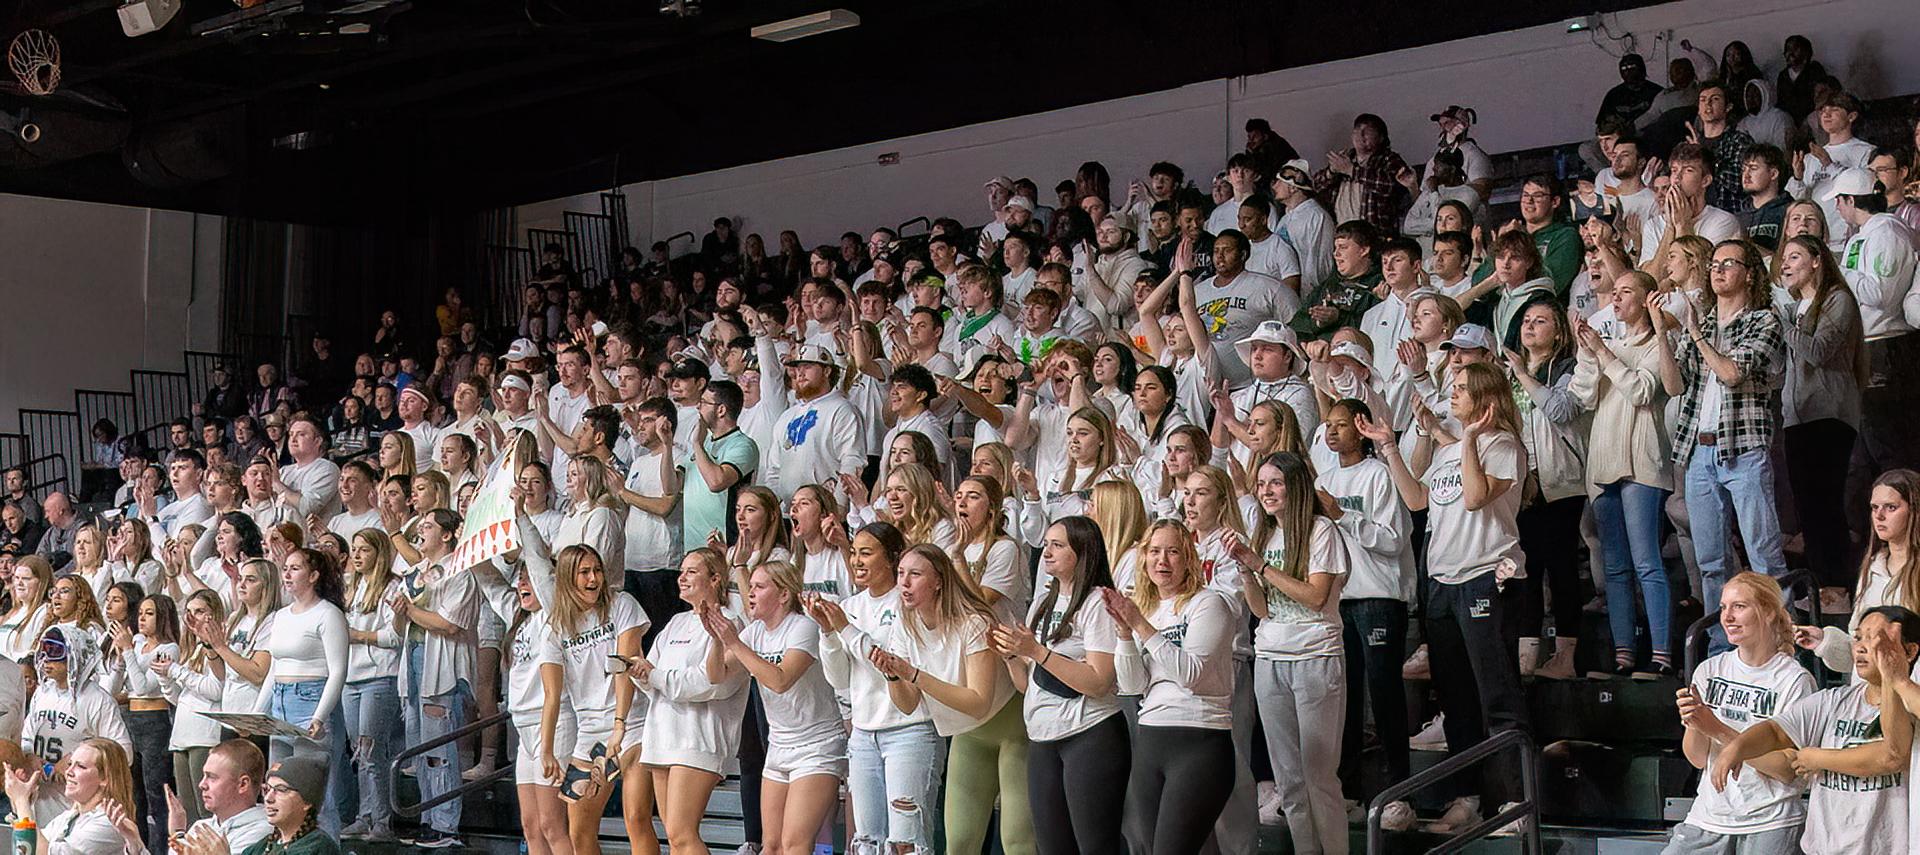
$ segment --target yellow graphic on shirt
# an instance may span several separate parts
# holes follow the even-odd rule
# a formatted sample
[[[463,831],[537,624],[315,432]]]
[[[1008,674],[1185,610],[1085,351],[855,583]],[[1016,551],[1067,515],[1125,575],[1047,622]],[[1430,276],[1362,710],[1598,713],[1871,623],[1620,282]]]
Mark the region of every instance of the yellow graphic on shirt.
[[[1206,324],[1208,336],[1216,338],[1223,332],[1227,323],[1227,315],[1231,301],[1227,299],[1221,299],[1208,302],[1199,308]]]

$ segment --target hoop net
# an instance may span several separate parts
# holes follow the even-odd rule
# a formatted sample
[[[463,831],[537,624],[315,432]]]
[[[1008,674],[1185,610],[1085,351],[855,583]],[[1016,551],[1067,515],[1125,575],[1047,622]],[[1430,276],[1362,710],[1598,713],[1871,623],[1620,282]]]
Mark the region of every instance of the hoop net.
[[[22,87],[30,94],[42,96],[51,94],[61,82],[60,49],[58,41],[49,33],[40,29],[29,29],[18,34],[8,48],[7,55],[9,66]]]

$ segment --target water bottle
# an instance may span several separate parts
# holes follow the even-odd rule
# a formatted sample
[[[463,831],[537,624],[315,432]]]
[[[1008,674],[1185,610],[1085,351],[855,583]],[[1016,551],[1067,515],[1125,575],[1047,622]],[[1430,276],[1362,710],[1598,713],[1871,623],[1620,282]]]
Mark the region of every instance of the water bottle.
[[[34,855],[37,851],[37,826],[30,817],[23,816],[13,821],[11,835],[11,850],[14,855]]]
[[[519,841],[518,850],[519,855],[528,855],[529,849],[528,841],[524,838]]]

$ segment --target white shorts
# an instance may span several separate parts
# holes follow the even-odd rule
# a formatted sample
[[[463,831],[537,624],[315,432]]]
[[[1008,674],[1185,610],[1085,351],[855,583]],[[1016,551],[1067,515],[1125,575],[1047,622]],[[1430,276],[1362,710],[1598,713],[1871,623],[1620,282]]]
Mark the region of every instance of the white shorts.
[[[595,746],[606,746],[611,740],[613,729],[612,713],[611,711],[578,717],[577,737],[572,753],[573,758],[580,761],[590,760]],[[630,751],[640,743],[640,737],[644,732],[644,717],[636,717],[633,713],[642,710],[637,699],[630,713],[626,728],[623,751]]]
[[[558,787],[562,783],[558,778],[548,779],[542,773],[539,751],[540,726],[538,722],[528,727],[516,727],[518,746],[515,752],[515,784],[520,785],[536,785]],[[568,758],[574,750],[576,738],[576,723],[572,713],[563,713],[555,724],[554,755],[561,765],[563,775]]]
[[[829,739],[804,740],[802,744],[791,745],[773,744],[767,750],[762,771],[763,780],[785,784],[813,775],[829,775],[844,781],[848,775],[847,734],[840,733]]]

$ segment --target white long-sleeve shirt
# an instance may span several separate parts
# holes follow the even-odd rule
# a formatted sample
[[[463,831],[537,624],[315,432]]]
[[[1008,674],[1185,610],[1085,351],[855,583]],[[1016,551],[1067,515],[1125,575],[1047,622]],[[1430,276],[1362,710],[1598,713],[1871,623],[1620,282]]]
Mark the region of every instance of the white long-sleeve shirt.
[[[222,741],[223,731],[220,724],[201,713],[221,711],[223,680],[214,674],[210,665],[199,671],[189,669],[182,660],[176,659],[173,668],[159,681],[167,699],[176,706],[168,749],[172,752],[194,747],[210,748]],[[207,659],[212,662],[218,659],[209,652]]]
[[[1334,521],[1344,538],[1349,564],[1348,577],[1340,595],[1342,599],[1384,598],[1409,601],[1414,597],[1416,580],[1412,546],[1410,515],[1394,487],[1388,467],[1377,458],[1367,457],[1350,466],[1337,466],[1321,471],[1315,485],[1332,496],[1344,513]]]
[[[1235,669],[1232,655],[1238,617],[1234,605],[1217,591],[1202,589],[1178,607],[1171,598],[1161,600],[1157,608],[1145,617],[1159,632],[1148,639],[1121,639],[1115,650],[1115,672],[1120,694],[1142,695],[1139,723],[1146,726],[1202,728],[1220,730],[1231,729]]]
[[[345,614],[331,602],[318,600],[303,611],[292,604],[279,612],[272,630],[264,639],[264,647],[272,656],[254,711],[264,714],[270,710],[272,692],[276,684],[324,680],[325,687],[310,723],[327,721],[338,702],[348,676],[349,654],[348,626]]]
[[[338,489],[339,469],[337,465],[323,456],[305,464],[294,464],[282,467],[279,471],[281,481],[288,488],[299,493],[300,497],[294,517],[304,523],[308,515],[317,515],[324,520],[338,513],[341,507]]]
[[[400,663],[401,637],[395,629],[395,614],[391,604],[392,595],[403,590],[402,584],[395,578],[380,595],[373,609],[364,611],[354,607],[354,592],[349,593],[349,610],[345,613],[349,630],[376,633],[377,641],[373,643],[351,643],[349,647],[347,679],[350,683],[397,675]]]
[[[158,644],[150,650],[146,649],[148,639],[142,635],[135,635],[133,648],[117,656],[109,656],[106,662],[108,677],[107,689],[114,694],[126,694],[129,699],[155,700],[167,698],[159,679],[150,669],[156,659],[178,660],[180,656],[179,644],[169,642]]]

